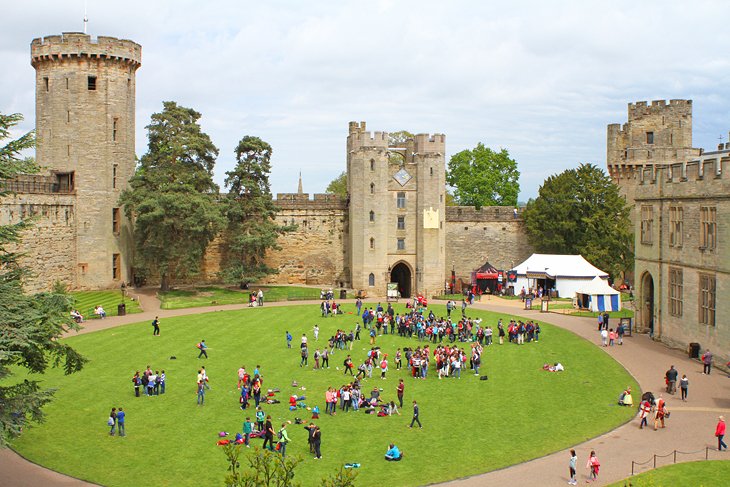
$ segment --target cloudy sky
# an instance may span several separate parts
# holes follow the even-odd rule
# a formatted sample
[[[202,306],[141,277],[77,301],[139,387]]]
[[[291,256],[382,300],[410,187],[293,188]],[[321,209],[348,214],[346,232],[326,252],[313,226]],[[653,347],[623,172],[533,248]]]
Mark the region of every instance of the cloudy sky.
[[[606,124],[626,121],[626,103],[638,100],[689,98],[694,100],[694,146],[712,149],[730,128],[730,28],[730,1],[624,1],[598,2],[576,1],[366,1],[332,0],[288,1],[88,0],[89,34],[129,38],[143,45],[142,67],[137,73],[137,155],[146,151],[146,125],[165,100],[173,100],[202,112],[202,126],[220,150],[215,179],[220,183],[233,162],[233,148],[243,135],[257,135],[273,145],[272,192],[295,192],[299,170],[303,172],[305,192],[322,192],[330,180],[345,169],[345,142],[348,122],[365,120],[371,130],[446,133],[448,156],[482,142],[493,148],[507,147],[521,170],[521,201],[534,196],[545,177],[584,162],[605,166]],[[26,131],[34,127],[34,74],[29,62],[29,42],[35,37],[83,29],[84,0],[3,1],[0,35],[0,112],[23,112]]]

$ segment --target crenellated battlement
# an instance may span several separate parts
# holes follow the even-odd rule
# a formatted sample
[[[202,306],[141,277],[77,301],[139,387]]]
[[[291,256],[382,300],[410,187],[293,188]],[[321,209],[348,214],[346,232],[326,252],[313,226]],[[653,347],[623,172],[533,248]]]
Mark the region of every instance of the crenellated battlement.
[[[682,112],[691,114],[692,110],[692,100],[680,99],[672,99],[667,102],[667,100],[653,100],[650,104],[646,101],[639,101],[628,104],[628,111],[629,121],[637,120],[643,117],[651,115],[663,114],[667,112]]]
[[[56,61],[77,58],[100,59],[117,60],[131,65],[136,69],[141,66],[141,46],[130,40],[106,36],[100,36],[93,40],[90,35],[74,32],[52,35],[40,38],[35,38],[31,43],[31,64],[35,67],[40,63],[46,61]]]
[[[432,153],[445,154],[445,134],[418,134],[414,136],[415,152],[419,154]]]
[[[447,206],[445,216],[447,222],[513,222],[522,220],[521,212],[518,212],[517,218],[515,218],[513,207],[497,206],[489,206],[481,207],[478,211],[475,207],[469,206]]]
[[[312,195],[314,199],[310,199],[309,193],[277,193],[274,204],[281,208],[290,210],[295,209],[345,209],[347,206],[347,201],[339,196],[334,194],[324,193],[317,193]]]
[[[373,133],[366,130],[366,122],[363,121],[358,124],[357,122],[349,122],[349,133],[347,143],[348,151],[354,150],[361,147],[373,147],[387,149],[389,141],[388,132],[377,131]]]

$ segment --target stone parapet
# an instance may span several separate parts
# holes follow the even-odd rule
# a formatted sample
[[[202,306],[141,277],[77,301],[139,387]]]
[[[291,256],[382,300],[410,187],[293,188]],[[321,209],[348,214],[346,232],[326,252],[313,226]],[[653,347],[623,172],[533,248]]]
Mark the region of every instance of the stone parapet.
[[[72,32],[59,35],[52,35],[34,39],[31,43],[31,63],[34,67],[41,62],[72,58],[109,59],[126,62],[137,68],[141,65],[141,46],[133,41],[114,37],[100,36],[95,39],[86,34]]]
[[[446,206],[446,222],[480,222],[503,221],[511,221],[515,220],[514,211],[514,207],[498,206],[489,206],[483,207],[477,210],[475,207],[459,206]],[[518,219],[521,220],[521,212],[518,212]]]
[[[320,209],[343,210],[347,209],[347,201],[339,196],[334,194],[314,194],[311,200],[308,193],[277,193],[274,204],[283,210],[295,210]]]

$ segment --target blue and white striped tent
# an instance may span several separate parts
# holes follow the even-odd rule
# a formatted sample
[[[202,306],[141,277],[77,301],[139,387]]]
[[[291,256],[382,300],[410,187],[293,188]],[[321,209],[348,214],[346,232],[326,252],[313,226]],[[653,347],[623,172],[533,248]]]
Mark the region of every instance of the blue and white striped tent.
[[[587,307],[592,311],[619,311],[621,307],[620,293],[608,285],[607,281],[596,276],[592,281],[576,291],[576,296],[579,303],[587,303]]]

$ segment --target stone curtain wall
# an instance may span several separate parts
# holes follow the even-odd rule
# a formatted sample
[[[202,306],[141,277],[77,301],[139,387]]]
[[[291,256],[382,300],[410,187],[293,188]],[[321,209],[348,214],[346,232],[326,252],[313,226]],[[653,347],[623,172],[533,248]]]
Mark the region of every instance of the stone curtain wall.
[[[25,289],[29,292],[37,292],[50,290],[54,282],[58,280],[73,288],[77,285],[77,281],[75,233],[76,217],[74,205],[74,196],[69,194],[18,194],[4,197],[0,202],[0,225],[12,224],[32,218],[33,226],[23,233],[21,242],[17,247],[11,246],[8,250],[24,253],[20,260],[21,264],[30,269],[33,275],[25,281]]]
[[[478,210],[472,207],[446,207],[446,269],[444,269],[444,282],[450,278],[453,265],[457,277],[468,282],[472,271],[488,261],[498,269],[507,270],[520,263],[532,254],[533,250],[528,243],[522,218],[514,218],[513,207],[484,207]]]

